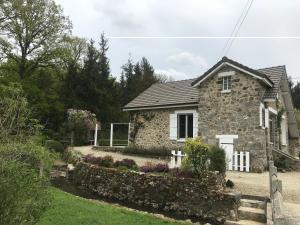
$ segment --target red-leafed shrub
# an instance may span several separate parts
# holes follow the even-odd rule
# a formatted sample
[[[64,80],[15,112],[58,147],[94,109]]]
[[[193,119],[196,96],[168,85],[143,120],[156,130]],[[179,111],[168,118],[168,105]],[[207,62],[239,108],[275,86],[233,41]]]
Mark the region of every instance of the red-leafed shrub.
[[[156,164],[155,163],[147,162],[145,165],[140,168],[141,172],[147,173],[154,172],[165,172],[165,173],[169,171],[169,169],[168,164],[164,163],[160,163]]]
[[[107,167],[112,167],[113,165],[113,159],[112,157],[108,155],[109,156],[100,157],[96,157],[90,154],[89,154],[85,156],[84,155],[83,160],[84,162],[89,163],[100,166]]]

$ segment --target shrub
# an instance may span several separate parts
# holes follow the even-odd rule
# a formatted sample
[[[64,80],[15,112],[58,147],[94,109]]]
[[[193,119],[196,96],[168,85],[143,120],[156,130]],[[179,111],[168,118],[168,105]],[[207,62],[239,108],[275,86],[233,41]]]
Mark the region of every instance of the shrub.
[[[147,173],[154,172],[162,172],[167,173],[169,170],[168,164],[162,163],[155,164],[155,163],[150,162],[146,162],[144,166],[140,167],[141,172]]]
[[[274,165],[280,170],[289,170],[290,168],[290,164],[289,162],[285,157],[281,156],[275,156],[274,159]]]
[[[196,177],[194,173],[192,171],[186,170],[182,170],[178,168],[174,168],[169,171],[170,175],[171,175],[178,178],[194,178]]]
[[[150,156],[155,156],[159,157],[160,156],[162,157],[171,156],[171,150],[164,147],[159,147],[161,148],[156,147],[148,148],[144,148],[134,145],[130,145],[130,146],[125,148],[121,150],[119,150],[123,153],[139,155]]]
[[[183,169],[187,170],[191,170],[196,173],[199,174],[207,171],[209,155],[209,146],[202,141],[202,139],[198,138],[196,139],[187,139],[185,145],[184,151],[186,155],[183,160],[182,167]]]
[[[210,167],[209,167],[211,171],[215,171],[224,172],[226,171],[226,158],[225,151],[221,148],[216,146],[212,146],[214,147],[211,147],[209,156],[210,160]]]
[[[117,168],[124,167],[128,169],[136,169],[137,167],[137,165],[135,161],[131,159],[124,159],[120,161],[116,161],[114,164],[114,167],[119,167]]]
[[[233,188],[234,186],[234,185],[233,181],[232,181],[228,179],[226,182],[226,187]]]
[[[108,155],[104,156],[102,159],[101,166],[108,167],[113,167],[114,161],[112,156]]]
[[[75,165],[79,162],[81,161],[82,157],[82,153],[75,151],[67,150],[66,152],[65,150],[62,156],[62,159],[68,163],[74,164]]]
[[[47,140],[45,143],[45,147],[49,149],[50,150],[54,150],[55,152],[62,153],[64,152],[64,148],[63,144],[57,141],[53,140]]]
[[[108,156],[100,157],[96,157],[90,154],[89,154],[85,156],[84,155],[83,160],[84,162],[89,163],[100,166],[107,167],[113,167],[113,160],[112,156],[106,155]]]

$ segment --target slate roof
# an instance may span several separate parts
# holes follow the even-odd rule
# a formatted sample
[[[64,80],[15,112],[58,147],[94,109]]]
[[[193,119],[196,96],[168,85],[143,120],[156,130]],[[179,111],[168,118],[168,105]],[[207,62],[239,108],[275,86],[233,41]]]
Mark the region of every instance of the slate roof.
[[[264,99],[276,98],[276,96],[278,92],[280,87],[280,83],[281,79],[285,76],[286,70],[285,71],[285,66],[275,66],[277,67],[272,67],[260,69],[258,69],[258,71],[267,75],[272,81],[274,85],[272,88],[267,89],[267,90],[264,96]]]
[[[126,105],[124,106],[124,110],[132,108],[143,107],[166,106],[184,104],[197,104],[198,100],[198,94],[197,89],[191,86],[191,83],[196,79],[187,79],[189,80],[184,80],[171,82],[154,84],[134,99]]]
[[[227,58],[228,57],[223,57],[219,62],[198,78],[178,81],[163,83],[155,84],[150,87],[126,105],[122,108],[125,110],[133,110],[139,108],[164,107],[168,106],[197,104],[198,102],[198,92],[196,87],[193,87],[196,83],[224,62],[228,62],[234,65],[250,72],[254,74],[263,78],[273,85],[273,87],[268,88],[263,98],[275,98],[277,94],[280,87],[280,82],[281,78],[285,75],[286,71],[284,66],[280,66],[260,69],[255,70],[245,66],[237,62]]]
[[[259,70],[255,70],[251,68],[239,63],[239,62],[233,60],[226,57],[223,57],[222,60],[221,60],[208,70],[201,76],[196,79],[192,83],[192,85],[194,85],[198,83],[201,80],[208,75],[214,70],[218,67],[223,63],[227,63],[226,62],[238,67],[256,75],[257,76],[262,78],[266,80],[272,84],[273,84],[269,77],[265,74],[260,72]]]

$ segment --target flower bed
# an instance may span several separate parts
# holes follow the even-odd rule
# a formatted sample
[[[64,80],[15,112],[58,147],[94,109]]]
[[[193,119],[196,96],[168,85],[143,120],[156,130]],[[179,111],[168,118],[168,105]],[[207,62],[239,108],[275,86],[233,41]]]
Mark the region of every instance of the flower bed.
[[[76,185],[84,187],[100,196],[109,198],[140,206],[147,207],[161,211],[173,213],[180,216],[197,218],[201,221],[211,222],[213,224],[220,224],[224,222],[226,218],[237,216],[237,209],[239,205],[239,196],[226,193],[224,187],[219,184],[216,173],[209,172],[197,179],[182,178],[173,176],[163,176],[137,172],[129,170],[121,170],[114,168],[107,168],[100,166],[92,165],[87,163],[81,162],[76,167],[71,177],[73,181]]]

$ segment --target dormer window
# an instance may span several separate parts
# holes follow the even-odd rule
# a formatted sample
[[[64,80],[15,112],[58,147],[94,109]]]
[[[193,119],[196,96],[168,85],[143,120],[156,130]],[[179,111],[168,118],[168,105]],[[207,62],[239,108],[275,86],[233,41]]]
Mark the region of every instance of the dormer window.
[[[232,86],[231,83],[232,85],[231,76],[224,76],[223,79],[223,91],[230,91]]]

